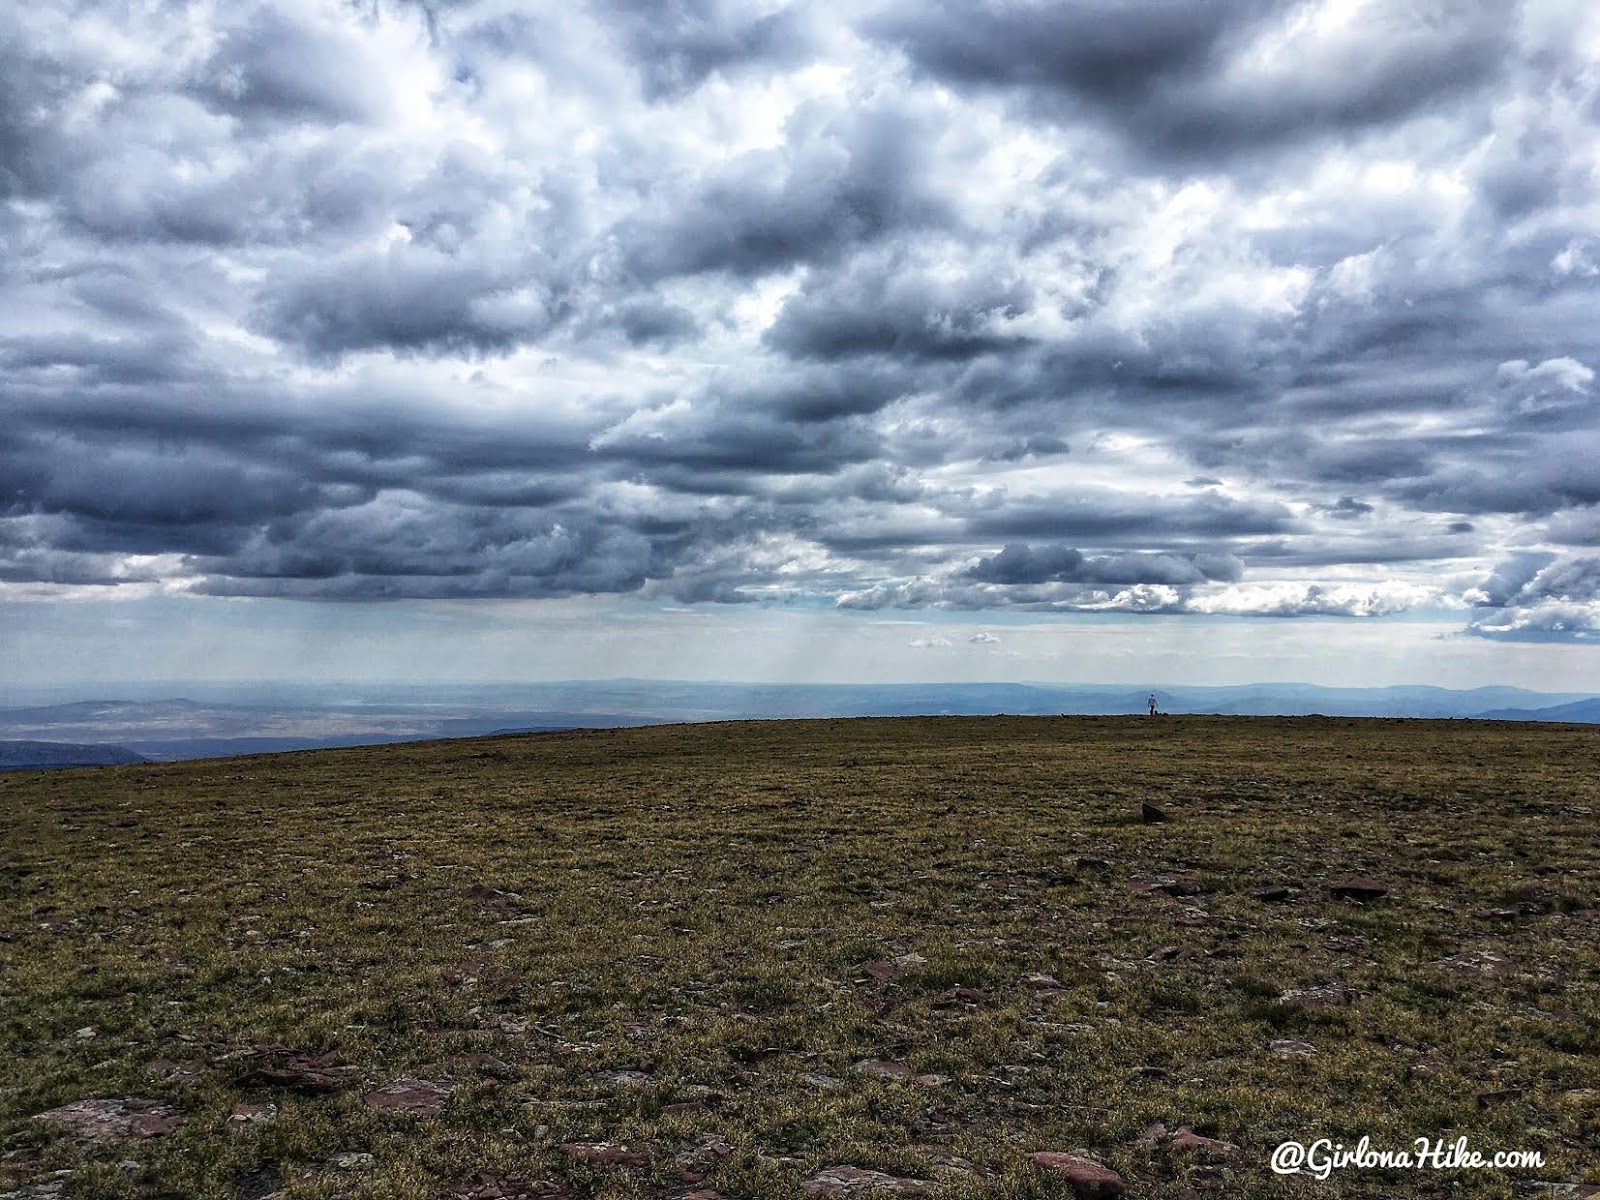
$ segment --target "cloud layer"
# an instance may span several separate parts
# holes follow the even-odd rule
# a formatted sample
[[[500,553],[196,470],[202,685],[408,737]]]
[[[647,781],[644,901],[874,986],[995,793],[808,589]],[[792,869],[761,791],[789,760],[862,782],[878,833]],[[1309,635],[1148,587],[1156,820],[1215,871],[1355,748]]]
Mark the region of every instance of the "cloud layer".
[[[184,592],[335,600],[622,595],[710,604],[1369,617],[1443,606],[1481,637],[1584,641],[1600,636],[1600,425],[1596,405],[1600,263],[1600,16],[1582,0],[1086,3],[812,3],[363,4],[287,0],[263,5],[12,5],[0,18],[0,585],[9,594]]]

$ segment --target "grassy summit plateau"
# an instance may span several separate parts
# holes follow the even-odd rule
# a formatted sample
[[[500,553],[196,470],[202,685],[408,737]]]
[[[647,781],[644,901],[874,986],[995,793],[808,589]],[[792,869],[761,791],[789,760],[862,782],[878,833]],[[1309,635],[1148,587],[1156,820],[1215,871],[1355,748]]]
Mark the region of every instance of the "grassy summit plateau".
[[[776,1197],[853,1194],[870,1183],[930,1197],[1068,1197],[1094,1189],[1029,1159],[1038,1150],[1079,1155],[1120,1174],[1128,1197],[1574,1196],[1533,1186],[1600,1181],[1600,728],[1340,719],[1003,717],[738,723],[563,733],[0,777],[0,1194],[33,1197]],[[1267,1160],[1282,1140],[1357,1142],[1384,1150],[1464,1135],[1473,1151],[1544,1150],[1544,1168],[1518,1171],[1360,1170],[1277,1178]],[[1329,888],[1358,875],[1382,890],[1340,899]]]

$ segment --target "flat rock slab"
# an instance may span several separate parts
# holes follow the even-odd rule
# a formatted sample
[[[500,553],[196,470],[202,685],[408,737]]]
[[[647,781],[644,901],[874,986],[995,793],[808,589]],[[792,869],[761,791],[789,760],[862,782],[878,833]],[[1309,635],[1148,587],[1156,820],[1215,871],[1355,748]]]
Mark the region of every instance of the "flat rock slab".
[[[858,968],[861,974],[884,983],[892,982],[927,964],[928,960],[922,955],[911,953],[892,958],[872,960],[864,963]]]
[[[648,1151],[631,1149],[623,1144],[606,1142],[590,1143],[570,1142],[559,1145],[561,1152],[571,1158],[596,1165],[607,1166],[642,1167],[650,1165],[654,1156]]]
[[[819,1197],[845,1196],[871,1192],[882,1192],[900,1195],[921,1195],[932,1191],[938,1186],[935,1182],[895,1176],[884,1172],[845,1165],[826,1167],[800,1185],[803,1195]]]
[[[61,1179],[24,1185],[18,1189],[0,1193],[0,1200],[68,1200],[70,1194],[68,1190],[68,1181]]]
[[[156,1100],[134,1097],[79,1100],[37,1115],[34,1120],[62,1126],[72,1140],[87,1144],[99,1144],[130,1138],[152,1138],[171,1133],[184,1123],[185,1117],[178,1109]]]
[[[1316,1052],[1315,1046],[1305,1041],[1294,1039],[1282,1039],[1269,1042],[1269,1051],[1276,1056],[1288,1058],[1302,1058],[1310,1056]]]
[[[1037,1152],[1029,1156],[1031,1162],[1066,1179],[1078,1200],[1106,1200],[1124,1195],[1124,1182],[1118,1173],[1096,1162],[1070,1153],[1052,1152]]]
[[[573,1200],[573,1194],[565,1184],[558,1181],[515,1178],[480,1171],[451,1187],[449,1194],[459,1200]]]
[[[366,1094],[362,1100],[368,1107],[379,1111],[400,1112],[420,1116],[434,1116],[440,1112],[454,1091],[451,1086],[426,1080],[401,1079]]]
[[[1498,976],[1508,973],[1514,965],[1509,957],[1497,951],[1482,949],[1465,951],[1438,961],[1434,964],[1438,969],[1457,974],[1489,976]]]
[[[1356,876],[1329,884],[1328,891],[1334,898],[1361,901],[1371,901],[1382,897],[1388,893],[1387,885],[1370,877]]]
[[[1279,999],[1279,1003],[1286,1004],[1319,1007],[1345,1006],[1351,1003],[1352,995],[1346,988],[1339,984],[1328,984],[1315,987],[1287,991]]]

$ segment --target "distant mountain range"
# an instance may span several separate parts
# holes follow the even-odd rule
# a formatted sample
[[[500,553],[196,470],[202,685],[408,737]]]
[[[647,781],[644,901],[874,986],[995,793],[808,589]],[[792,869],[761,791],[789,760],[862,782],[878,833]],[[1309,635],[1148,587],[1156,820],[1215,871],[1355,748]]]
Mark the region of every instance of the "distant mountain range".
[[[66,743],[23,740],[0,741],[0,771],[52,769],[92,766],[126,765],[148,762],[146,758],[123,747],[111,745]]]
[[[842,685],[713,683],[621,679],[517,685],[194,685],[181,697],[161,696],[152,684],[129,688],[119,699],[78,699],[0,709],[0,738],[28,739],[11,745],[57,744],[64,758],[95,751],[129,756],[108,761],[183,759],[501,733],[717,720],[895,715],[1046,715],[1143,714],[1152,690],[1149,686],[1020,684],[926,684]],[[1154,688],[1162,712],[1237,715],[1304,715],[1529,720],[1600,723],[1600,696],[1542,693],[1507,686],[1457,690],[1434,687],[1333,688],[1296,684]],[[25,765],[69,765],[64,761]]]

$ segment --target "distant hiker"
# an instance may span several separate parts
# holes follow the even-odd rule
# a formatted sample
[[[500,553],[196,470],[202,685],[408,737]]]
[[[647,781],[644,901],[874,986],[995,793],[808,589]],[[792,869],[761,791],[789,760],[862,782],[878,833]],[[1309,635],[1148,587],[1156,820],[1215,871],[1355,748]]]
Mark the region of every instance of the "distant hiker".
[[[1153,717],[1158,714],[1157,698],[1155,694],[1151,693],[1148,700],[1148,715]]]

